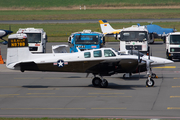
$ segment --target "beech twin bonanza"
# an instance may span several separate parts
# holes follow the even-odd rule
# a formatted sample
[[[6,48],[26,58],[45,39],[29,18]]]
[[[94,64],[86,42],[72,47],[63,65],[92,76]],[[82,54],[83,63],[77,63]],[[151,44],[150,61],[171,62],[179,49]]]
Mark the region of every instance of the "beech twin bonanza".
[[[27,38],[26,34],[14,34],[9,36],[7,54],[7,60],[6,64],[7,68],[16,70],[20,70],[21,72],[28,71],[42,71],[63,72],[72,72],[87,73],[87,74],[91,73],[95,76],[92,80],[92,84],[95,86],[103,87],[107,87],[108,85],[108,81],[102,77],[105,76],[110,76],[117,73],[132,73],[135,71],[137,71],[138,67],[143,66],[147,63],[145,62],[147,61],[140,60],[140,56],[132,55],[122,55],[117,51],[111,48],[107,48],[95,49],[84,51],[72,53],[50,53],[36,54],[32,54],[29,50],[28,45]],[[147,81],[152,81],[152,79],[148,79]],[[150,60],[146,60],[152,62],[154,62]],[[151,87],[151,85],[148,86]]]

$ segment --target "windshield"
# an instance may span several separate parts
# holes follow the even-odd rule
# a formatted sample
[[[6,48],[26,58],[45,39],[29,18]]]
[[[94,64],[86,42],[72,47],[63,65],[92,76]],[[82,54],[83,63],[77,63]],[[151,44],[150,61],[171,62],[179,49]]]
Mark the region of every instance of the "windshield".
[[[121,53],[116,50],[117,49],[111,48],[119,55],[121,55]]]
[[[173,44],[180,44],[180,35],[171,35],[170,38],[170,43]]]
[[[143,41],[147,40],[147,32],[145,31],[122,31],[120,36],[122,37],[120,39],[123,41]]]
[[[28,41],[28,43],[41,43],[41,33],[26,33]]]
[[[92,35],[76,35],[75,42],[77,44],[98,44],[98,36]]]
[[[136,56],[140,55],[138,56],[142,57],[144,56],[144,54],[138,51],[134,50],[128,50],[128,54],[131,55],[138,55]]]

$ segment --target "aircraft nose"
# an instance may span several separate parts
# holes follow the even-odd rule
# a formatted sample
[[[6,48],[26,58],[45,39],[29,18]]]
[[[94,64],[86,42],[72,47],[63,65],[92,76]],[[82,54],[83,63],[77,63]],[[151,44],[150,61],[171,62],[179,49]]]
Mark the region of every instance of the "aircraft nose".
[[[164,63],[169,64],[175,63],[174,62],[174,61],[166,59],[165,58]]]
[[[156,63],[154,64],[170,64],[175,63],[171,60],[169,60],[164,58],[160,58],[156,57],[155,60],[152,60]]]
[[[13,31],[9,30],[4,30],[6,33],[6,35],[13,33]]]

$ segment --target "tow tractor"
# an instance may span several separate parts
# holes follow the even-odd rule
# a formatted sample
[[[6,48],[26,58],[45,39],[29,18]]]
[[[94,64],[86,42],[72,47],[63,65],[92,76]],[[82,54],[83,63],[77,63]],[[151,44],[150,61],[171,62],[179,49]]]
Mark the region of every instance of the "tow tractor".
[[[78,52],[78,49],[82,51],[92,49],[97,49],[103,47],[104,44],[105,46],[105,38],[103,34],[99,32],[93,32],[90,30],[84,30],[81,32],[77,32],[73,33],[68,37],[68,41],[70,48],[70,53],[74,52]]]

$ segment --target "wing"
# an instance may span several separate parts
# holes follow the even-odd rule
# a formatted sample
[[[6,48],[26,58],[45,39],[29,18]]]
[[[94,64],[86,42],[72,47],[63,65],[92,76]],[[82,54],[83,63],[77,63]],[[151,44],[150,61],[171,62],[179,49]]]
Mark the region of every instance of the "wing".
[[[138,64],[138,60],[136,59],[118,59],[116,60],[107,60],[103,61],[98,64],[95,65],[91,67],[86,70],[87,73],[91,73],[96,75],[97,74],[103,76],[108,76],[112,75],[116,73],[128,73],[133,71],[137,68]]]

